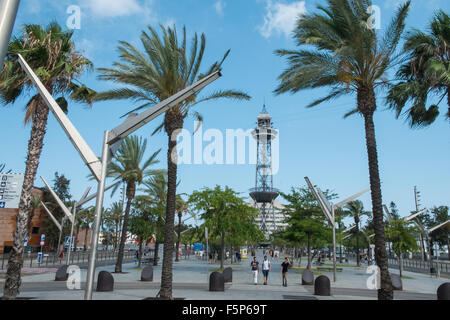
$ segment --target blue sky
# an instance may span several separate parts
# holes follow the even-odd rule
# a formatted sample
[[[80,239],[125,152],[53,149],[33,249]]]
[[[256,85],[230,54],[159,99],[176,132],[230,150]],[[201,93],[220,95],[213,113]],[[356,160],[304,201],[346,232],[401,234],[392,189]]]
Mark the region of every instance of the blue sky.
[[[237,89],[247,92],[253,99],[248,102],[229,101],[225,100],[205,103],[195,107],[204,117],[204,130],[211,128],[222,130],[241,128],[245,130],[253,128],[264,101],[276,127],[280,132],[280,170],[274,177],[274,186],[286,192],[293,186],[303,186],[305,175],[323,189],[332,189],[343,198],[366,188],[369,183],[368,168],[362,117],[356,116],[344,120],[343,115],[355,106],[355,97],[348,97],[308,110],[304,107],[316,98],[327,94],[326,88],[278,96],[273,95],[278,76],[286,67],[286,62],[273,54],[277,48],[296,48],[290,34],[296,15],[302,11],[314,12],[316,5],[325,1],[211,0],[24,0],[21,4],[14,31],[17,35],[24,23],[46,24],[53,19],[66,26],[68,6],[76,5],[81,8],[81,29],[75,31],[74,38],[78,50],[91,59],[96,67],[108,67],[118,59],[117,48],[118,41],[125,40],[139,47],[139,36],[147,25],[176,25],[179,30],[186,24],[189,39],[194,32],[205,33],[207,41],[203,69],[222,57],[228,48],[231,53],[224,65],[223,76],[206,90]],[[421,192],[421,206],[450,205],[450,127],[442,116],[430,129],[411,130],[403,120],[396,120],[392,112],[385,109],[384,92],[378,94],[378,110],[375,119],[384,204],[395,200],[402,215],[407,215],[414,207],[413,189],[416,184]],[[51,114],[38,173],[49,180],[53,178],[55,170],[63,173],[71,180],[72,194],[79,198],[86,187],[96,185],[85,178],[89,172]],[[180,192],[188,193],[206,186],[227,185],[246,196],[255,182],[255,165],[183,165],[179,167]],[[69,117],[95,152],[99,154],[104,130],[113,128],[122,122],[120,116],[134,107],[131,101],[96,103],[92,109],[71,102]],[[31,127],[23,125],[25,97],[14,105],[0,108],[3,137],[1,145],[0,160],[15,172],[24,172],[27,144]],[[425,28],[434,11],[439,8],[450,11],[448,0],[413,0],[407,28]],[[150,136],[160,121],[159,119],[135,133],[148,138],[148,154],[162,148],[160,168],[166,166],[167,138],[164,133]],[[373,2],[381,8],[382,33],[400,0],[379,0]],[[110,83],[97,80],[95,71],[81,78],[86,84],[99,91],[113,87]],[[361,197],[367,209],[371,209],[370,195]],[[192,131],[194,118],[186,120],[186,128]],[[119,199],[119,194],[110,199],[109,193],[105,198],[106,204]],[[34,185],[44,186],[38,177]]]

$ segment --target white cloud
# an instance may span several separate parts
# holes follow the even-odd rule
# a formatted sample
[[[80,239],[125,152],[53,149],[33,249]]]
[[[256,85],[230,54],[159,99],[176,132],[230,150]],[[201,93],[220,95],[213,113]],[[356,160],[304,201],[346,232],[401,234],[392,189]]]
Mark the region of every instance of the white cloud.
[[[94,15],[101,17],[105,17],[112,18],[122,16],[126,16],[138,13],[144,10],[139,4],[136,0],[82,0],[81,3],[84,7],[86,7],[90,9]]]
[[[221,16],[223,16],[224,12],[225,11],[223,11],[226,5],[222,0],[219,0],[215,2],[214,6],[217,13]]]
[[[299,15],[306,12],[305,1],[300,1],[287,4],[277,2],[273,4],[271,0],[267,0],[266,13],[264,20],[264,25],[259,28],[261,35],[268,38],[274,34],[284,34],[288,37],[295,27],[295,25]]]

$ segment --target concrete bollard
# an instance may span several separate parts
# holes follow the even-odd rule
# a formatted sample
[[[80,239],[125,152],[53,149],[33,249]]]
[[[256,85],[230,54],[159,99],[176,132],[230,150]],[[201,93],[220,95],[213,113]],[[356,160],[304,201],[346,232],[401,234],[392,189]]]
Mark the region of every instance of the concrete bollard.
[[[112,274],[106,271],[101,271],[98,275],[97,288],[97,292],[109,292],[114,290],[114,279],[112,275]]]
[[[393,290],[400,291],[404,290],[403,289],[402,285],[402,281],[400,275],[390,273],[391,279]]]
[[[144,281],[149,282],[153,281],[153,267],[151,266],[147,266],[142,270],[141,277],[141,281]]]
[[[329,278],[324,275],[320,275],[322,276],[317,277],[314,282],[314,295],[325,296],[329,296],[331,295],[330,282]]]
[[[219,272],[215,272],[211,273],[209,281],[209,291],[220,291],[224,292],[225,290],[225,283],[223,274]]]
[[[55,281],[67,281],[68,279],[69,274],[67,272],[68,266],[66,265],[60,266],[57,270],[55,277]]]
[[[225,268],[223,272],[224,280],[225,283],[232,282],[232,268],[230,267],[226,268]]]
[[[438,290],[437,291],[437,300],[450,300],[450,282],[446,282],[439,286]]]
[[[314,283],[314,276],[311,270],[307,269],[303,271],[302,276],[302,285],[313,285]]]

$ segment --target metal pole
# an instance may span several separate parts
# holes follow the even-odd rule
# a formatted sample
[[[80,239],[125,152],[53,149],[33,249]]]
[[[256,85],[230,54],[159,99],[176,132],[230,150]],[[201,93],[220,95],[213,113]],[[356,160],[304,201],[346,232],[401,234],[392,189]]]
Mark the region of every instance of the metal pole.
[[[8,50],[10,40],[18,10],[19,5],[21,0],[3,0],[0,8],[0,72],[3,68],[3,62]]]
[[[92,300],[92,292],[94,279],[95,269],[95,261],[96,257],[99,234],[99,230],[101,219],[102,207],[103,203],[105,182],[106,175],[106,171],[108,156],[108,147],[107,143],[108,139],[109,131],[105,131],[102,152],[102,157],[101,172],[100,179],[98,185],[98,189],[96,202],[95,215],[93,227],[93,231],[91,239],[91,248],[89,258],[87,276],[86,281],[85,300]]]
[[[60,233],[59,234],[59,238],[58,240],[56,254],[59,254],[60,247],[62,235],[63,227],[65,221],[65,217],[62,218]]]
[[[70,265],[70,258],[72,247],[72,245],[76,245],[74,244],[73,243],[73,237],[74,225],[76,222],[76,209],[77,207],[75,202],[73,209],[73,223],[72,223],[70,236],[69,243],[68,253],[67,260],[67,265]]]
[[[335,209],[333,205],[332,207],[332,217],[333,221],[332,222],[333,240],[333,272],[334,282],[336,282],[336,240],[335,215]]]

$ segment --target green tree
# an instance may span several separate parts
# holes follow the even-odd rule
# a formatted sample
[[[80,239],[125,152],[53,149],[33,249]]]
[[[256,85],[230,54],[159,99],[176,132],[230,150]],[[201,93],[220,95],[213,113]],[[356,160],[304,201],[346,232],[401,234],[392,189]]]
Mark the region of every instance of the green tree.
[[[178,256],[180,241],[181,241],[182,223],[182,214],[188,212],[188,205],[183,199],[181,195],[177,195],[176,198],[176,212],[178,216],[178,228],[177,233],[176,252],[176,256],[175,261],[179,261],[179,256]]]
[[[416,29],[409,32],[404,46],[404,50],[408,57],[397,73],[400,82],[393,86],[390,90],[387,99],[387,103],[396,113],[398,119],[403,113],[407,118],[411,127],[421,127],[428,126],[435,122],[440,113],[439,110],[439,105],[444,98],[447,98],[446,104],[448,109],[446,115],[447,119],[450,120],[450,16],[442,10],[438,10],[435,14],[429,26],[427,33]],[[435,96],[439,99],[437,104],[427,105],[430,96]]]
[[[449,220],[449,206],[440,206],[438,207],[434,207],[431,209],[433,225],[436,226],[446,222]],[[447,246],[447,250],[450,250],[449,231],[445,228],[441,228],[436,230],[430,234],[432,241],[438,243],[440,247]]]
[[[399,259],[400,278],[403,273],[403,254],[409,251],[417,250],[418,246],[417,245],[415,235],[418,231],[416,227],[411,227],[409,222],[408,222],[403,219],[393,219],[386,225],[386,233],[388,241],[392,242],[393,249]]]
[[[136,236],[139,244],[139,249],[138,268],[141,268],[141,263],[143,251],[143,245],[149,241],[154,233],[157,220],[157,215],[154,214],[154,208],[151,204],[146,197],[141,196],[137,196],[134,201],[130,219],[129,224],[129,230],[131,234]]]
[[[122,203],[118,202],[114,202],[109,209],[104,212],[102,216],[103,218],[103,224],[109,234],[111,235],[110,240],[113,244],[114,250],[115,252],[119,245],[120,235],[120,225],[122,224],[123,216],[123,210]],[[109,240],[108,243],[109,246]]]
[[[0,77],[0,98],[4,104],[12,104],[21,96],[28,94],[34,90],[33,85],[21,67],[18,61],[18,54],[22,55],[39,77],[46,88],[51,94],[60,96],[56,100],[64,110],[68,111],[68,103],[65,97],[75,100],[89,103],[95,93],[77,81],[84,71],[92,67],[91,62],[76,51],[72,37],[73,31],[65,31],[54,21],[44,28],[39,25],[24,25],[23,30],[20,37],[15,37],[9,45],[8,51]],[[27,234],[27,227],[32,198],[32,191],[42,149],[49,111],[47,106],[38,94],[34,94],[26,105],[25,123],[32,122],[31,134],[29,139],[24,181],[20,200],[12,253],[9,259],[4,292],[4,299],[15,299],[19,291],[21,280],[22,254],[24,241]]]
[[[307,269],[311,269],[312,255],[312,248],[321,249],[324,243],[322,240],[330,235],[326,230],[324,215],[319,206],[314,196],[309,188],[301,187],[303,188],[291,188],[291,192],[288,194],[281,193],[282,196],[287,202],[282,211],[288,217],[286,221],[288,225],[284,232],[281,233],[282,237],[292,243],[306,243],[307,253],[308,258]],[[324,193],[328,199],[332,199],[328,191]]]
[[[225,247],[226,241],[232,238],[239,243],[245,243],[246,240],[256,237],[263,240],[263,235],[259,229],[255,226],[254,220],[258,214],[258,210],[247,205],[241,197],[234,191],[226,185],[223,190],[220,186],[216,186],[214,189],[204,188],[203,191],[194,191],[189,198],[189,202],[191,207],[194,212],[198,212],[200,219],[205,221],[201,228],[208,227],[208,236],[212,241],[220,237],[220,248],[221,263],[220,268],[224,269],[225,251]]]
[[[146,188],[140,189],[145,193],[145,197],[149,200],[154,204],[154,211],[157,216],[155,231],[156,240],[155,241],[154,266],[158,266],[159,252],[159,244],[164,243],[165,233],[165,228],[164,217],[166,209],[167,193],[167,172],[161,170],[151,177],[144,181],[143,186]]]
[[[149,26],[147,31],[143,31],[141,37],[144,52],[140,51],[129,43],[121,41],[119,46],[122,62],[114,64],[114,68],[107,69],[103,68],[98,70],[102,73],[100,80],[111,80],[127,87],[117,89],[102,93],[97,96],[97,100],[108,100],[117,99],[121,100],[130,99],[142,105],[131,112],[151,106],[168,98],[203,78],[222,68],[222,64],[229,53],[228,51],[220,62],[213,63],[204,73],[200,73],[200,69],[205,50],[206,38],[202,33],[200,43],[196,32],[192,40],[190,51],[187,47],[186,29],[184,27],[181,41],[179,41],[176,28],[167,28],[161,25],[162,36],[158,35],[157,31]],[[164,129],[168,137],[168,183],[165,225],[166,224],[160,296],[164,298],[172,298],[172,271],[174,240],[174,218],[176,206],[177,162],[173,155],[177,154],[177,135],[183,127],[184,121],[193,106],[202,102],[222,98],[242,99],[249,100],[250,96],[238,91],[227,90],[216,92],[203,98],[198,98],[198,94],[192,96],[166,112],[162,123],[155,132]],[[193,112],[197,118],[202,119],[198,112]]]
[[[309,108],[348,94],[356,94],[356,108],[345,115],[347,117],[356,113],[363,117],[365,130],[373,211],[375,226],[376,261],[381,270],[381,288],[378,292],[378,299],[393,299],[392,285],[388,269],[385,245],[385,233],[383,221],[381,185],[379,171],[377,146],[375,133],[374,114],[377,108],[375,91],[386,84],[386,74],[396,63],[396,50],[405,26],[405,22],[411,1],[400,6],[391,23],[386,28],[387,32],[382,37],[368,22],[371,18],[371,0],[326,0],[327,6],[317,6],[320,13],[308,13],[300,16],[293,34],[300,50],[278,50],[275,54],[288,59],[289,68],[278,77],[281,83],[275,91],[276,95],[288,92],[296,93],[301,90],[324,87],[330,87],[331,91],[327,96],[310,103]]]
[[[359,235],[360,229],[360,218],[365,215],[369,215],[369,212],[365,211],[364,208],[363,202],[359,200],[355,200],[350,202],[345,205],[347,215],[353,217],[355,225],[356,239],[356,254],[357,264],[358,268],[361,264],[360,257],[360,247],[359,243],[360,239]]]
[[[123,221],[122,232],[120,240],[118,257],[115,268],[115,273],[121,273],[125,244],[127,236],[129,215],[132,203],[136,192],[136,188],[139,184],[143,183],[145,178],[155,174],[155,171],[149,168],[159,162],[156,158],[159,154],[160,150],[152,154],[148,159],[144,161],[144,156],[147,144],[147,139],[138,138],[137,136],[131,136],[124,139],[113,161],[108,165],[107,172],[107,177],[112,177],[116,180],[120,180],[126,184],[126,196],[127,200],[125,210]]]

